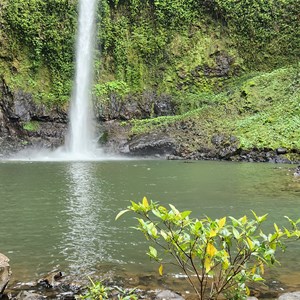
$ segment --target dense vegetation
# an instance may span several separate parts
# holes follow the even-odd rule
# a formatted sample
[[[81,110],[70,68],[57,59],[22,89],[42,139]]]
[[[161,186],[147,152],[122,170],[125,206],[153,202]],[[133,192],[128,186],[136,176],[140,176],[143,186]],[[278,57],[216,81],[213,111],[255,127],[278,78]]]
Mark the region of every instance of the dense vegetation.
[[[138,225],[134,228],[143,233],[145,237],[150,243],[148,256],[160,264],[158,271],[163,276],[164,266],[170,264],[169,258],[181,271],[186,276],[187,280],[193,288],[199,300],[208,299],[212,300],[223,299],[246,299],[250,292],[247,284],[264,281],[264,266],[272,266],[276,261],[276,254],[279,249],[285,250],[285,243],[290,239],[299,240],[300,232],[298,226],[300,219],[295,221],[287,217],[291,225],[290,230],[285,227],[281,229],[274,223],[274,232],[264,233],[264,224],[268,215],[258,216],[252,211],[254,218],[248,218],[246,215],[238,219],[231,217],[214,220],[208,217],[202,219],[190,218],[191,211],[180,211],[170,203],[168,208],[156,202],[149,202],[145,196],[141,202],[131,201],[131,205],[117,215],[116,219],[128,212],[134,212]]]
[[[122,102],[130,100],[141,101],[146,93],[170,96],[176,107],[176,117],[152,120],[151,124],[173,123],[186,118],[202,119],[203,106],[206,114],[215,115],[213,127],[218,131],[234,131],[243,147],[271,147],[285,146],[289,148],[299,148],[299,137],[296,129],[299,124],[298,110],[299,90],[299,67],[298,63],[300,55],[299,40],[299,18],[300,2],[296,0],[150,0],[145,1],[131,0],[100,0],[98,8],[98,20],[97,51],[95,57],[96,78],[93,92],[95,100],[105,107],[112,100]],[[64,106],[68,103],[73,73],[74,46],[77,17],[77,0],[16,0],[10,3],[6,0],[1,4],[0,15],[0,74],[12,89],[21,89],[33,93],[36,101],[41,101],[47,104]],[[135,132],[142,132],[145,121],[135,123]],[[263,133],[258,135],[258,129],[263,124]],[[226,122],[218,122],[219,118],[225,118]],[[283,123],[284,118],[288,120],[288,126]]]

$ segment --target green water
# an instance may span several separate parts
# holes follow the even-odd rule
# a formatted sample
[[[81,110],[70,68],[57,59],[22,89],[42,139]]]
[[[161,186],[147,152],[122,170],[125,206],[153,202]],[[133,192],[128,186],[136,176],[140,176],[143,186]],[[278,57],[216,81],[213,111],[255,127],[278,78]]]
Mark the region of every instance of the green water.
[[[129,214],[119,221],[114,220],[117,213],[128,205],[130,200],[141,200],[144,195],[163,204],[173,203],[180,209],[188,209],[193,211],[194,216],[221,217],[225,215],[241,216],[245,214],[251,215],[251,208],[259,215],[269,213],[269,223],[287,224],[282,216],[287,215],[293,218],[300,218],[300,182],[295,181],[287,165],[212,162],[151,161],[68,162],[0,162],[0,251],[10,257],[15,278],[23,281],[36,279],[42,274],[57,268],[78,277],[110,270],[129,270],[136,273],[153,272],[157,266],[149,261],[145,254],[146,245],[141,234],[129,228],[134,222]],[[291,245],[281,258],[282,266],[271,272],[272,276],[287,278],[300,275],[300,242]]]

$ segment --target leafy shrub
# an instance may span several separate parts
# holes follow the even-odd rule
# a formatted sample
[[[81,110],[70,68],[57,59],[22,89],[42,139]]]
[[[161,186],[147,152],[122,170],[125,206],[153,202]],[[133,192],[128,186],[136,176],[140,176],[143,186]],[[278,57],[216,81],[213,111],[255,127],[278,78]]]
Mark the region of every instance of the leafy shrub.
[[[136,229],[142,232],[148,240],[168,254],[175,260],[175,264],[183,271],[199,299],[217,299],[223,294],[228,299],[245,299],[249,291],[247,284],[251,282],[259,282],[263,280],[265,266],[273,265],[276,261],[275,254],[278,249],[284,249],[283,238],[300,237],[300,232],[296,224],[300,223],[300,219],[296,222],[289,220],[293,227],[291,232],[287,228],[281,229],[274,223],[274,232],[267,234],[262,231],[262,224],[267,220],[267,215],[258,216],[253,212],[253,220],[245,216],[238,219],[232,217],[213,220],[208,217],[202,219],[190,218],[191,211],[180,211],[170,204],[170,210],[154,202],[149,203],[145,196],[143,202],[137,203],[132,201],[127,210],[123,210],[117,215],[116,220],[126,212],[131,211],[137,214],[138,225]],[[150,246],[148,254],[151,258],[160,263],[158,273],[163,274],[164,259],[155,247]]]
[[[110,299],[121,300],[136,300],[138,299],[136,295],[134,294],[135,290],[136,289],[123,289],[119,287],[115,286],[116,287],[109,287],[104,284],[100,281],[95,282],[90,278],[91,285],[87,287],[87,292],[83,295],[80,296],[80,299],[95,300],[106,300]]]

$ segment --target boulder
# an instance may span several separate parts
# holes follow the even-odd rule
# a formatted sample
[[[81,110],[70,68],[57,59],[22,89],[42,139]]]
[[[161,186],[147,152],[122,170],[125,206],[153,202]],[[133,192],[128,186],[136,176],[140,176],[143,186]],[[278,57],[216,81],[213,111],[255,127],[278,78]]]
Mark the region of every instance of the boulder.
[[[63,276],[61,271],[57,270],[55,270],[51,272],[44,277],[39,280],[38,279],[38,284],[46,288],[54,288],[60,285],[61,285],[61,280]]]
[[[160,292],[156,295],[155,300],[184,300],[184,298],[178,294],[169,290],[165,290]]]
[[[291,292],[283,294],[277,299],[279,300],[300,300],[300,291],[296,292]]]
[[[129,152],[133,155],[148,155],[152,156],[157,155],[173,155],[176,150],[176,144],[175,140],[168,136],[161,133],[152,133],[133,137],[128,143]]]
[[[4,255],[0,253],[0,298],[1,298],[6,287],[10,279],[11,275],[11,271],[9,263],[9,259]]]
[[[42,300],[46,298],[41,295],[30,291],[22,291],[13,299],[20,300]]]

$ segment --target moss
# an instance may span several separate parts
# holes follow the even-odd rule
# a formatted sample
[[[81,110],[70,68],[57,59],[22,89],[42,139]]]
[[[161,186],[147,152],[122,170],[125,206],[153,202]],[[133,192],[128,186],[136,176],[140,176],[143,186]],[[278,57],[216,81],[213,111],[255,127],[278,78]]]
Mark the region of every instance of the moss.
[[[63,105],[68,101],[71,90],[70,79],[73,73],[73,46],[75,34],[76,16],[76,4],[65,0],[51,0],[46,2],[37,0],[23,1],[17,0],[8,4],[5,0],[1,12],[1,26],[5,29],[0,37],[8,55],[0,55],[0,62],[1,68],[0,73],[5,79],[12,90],[20,89],[32,93],[34,100],[44,102],[50,106],[57,105]]]
[[[28,122],[23,125],[23,129],[27,130],[28,131],[33,132],[38,130],[40,126],[38,122],[36,121],[31,121],[29,122]]]
[[[202,94],[202,100],[206,98],[206,103],[202,102],[202,107],[181,115],[131,122],[133,126],[132,133],[137,134],[160,130],[167,132],[175,137],[179,143],[184,144],[191,151],[196,151],[201,146],[206,147],[211,144],[211,137],[215,134],[224,134],[228,136],[234,136],[238,139],[240,147],[247,150],[255,148],[260,149],[276,149],[280,147],[286,148],[291,152],[300,148],[300,106],[299,65],[279,69],[269,73],[257,74],[229,86],[227,91],[217,94]]]

